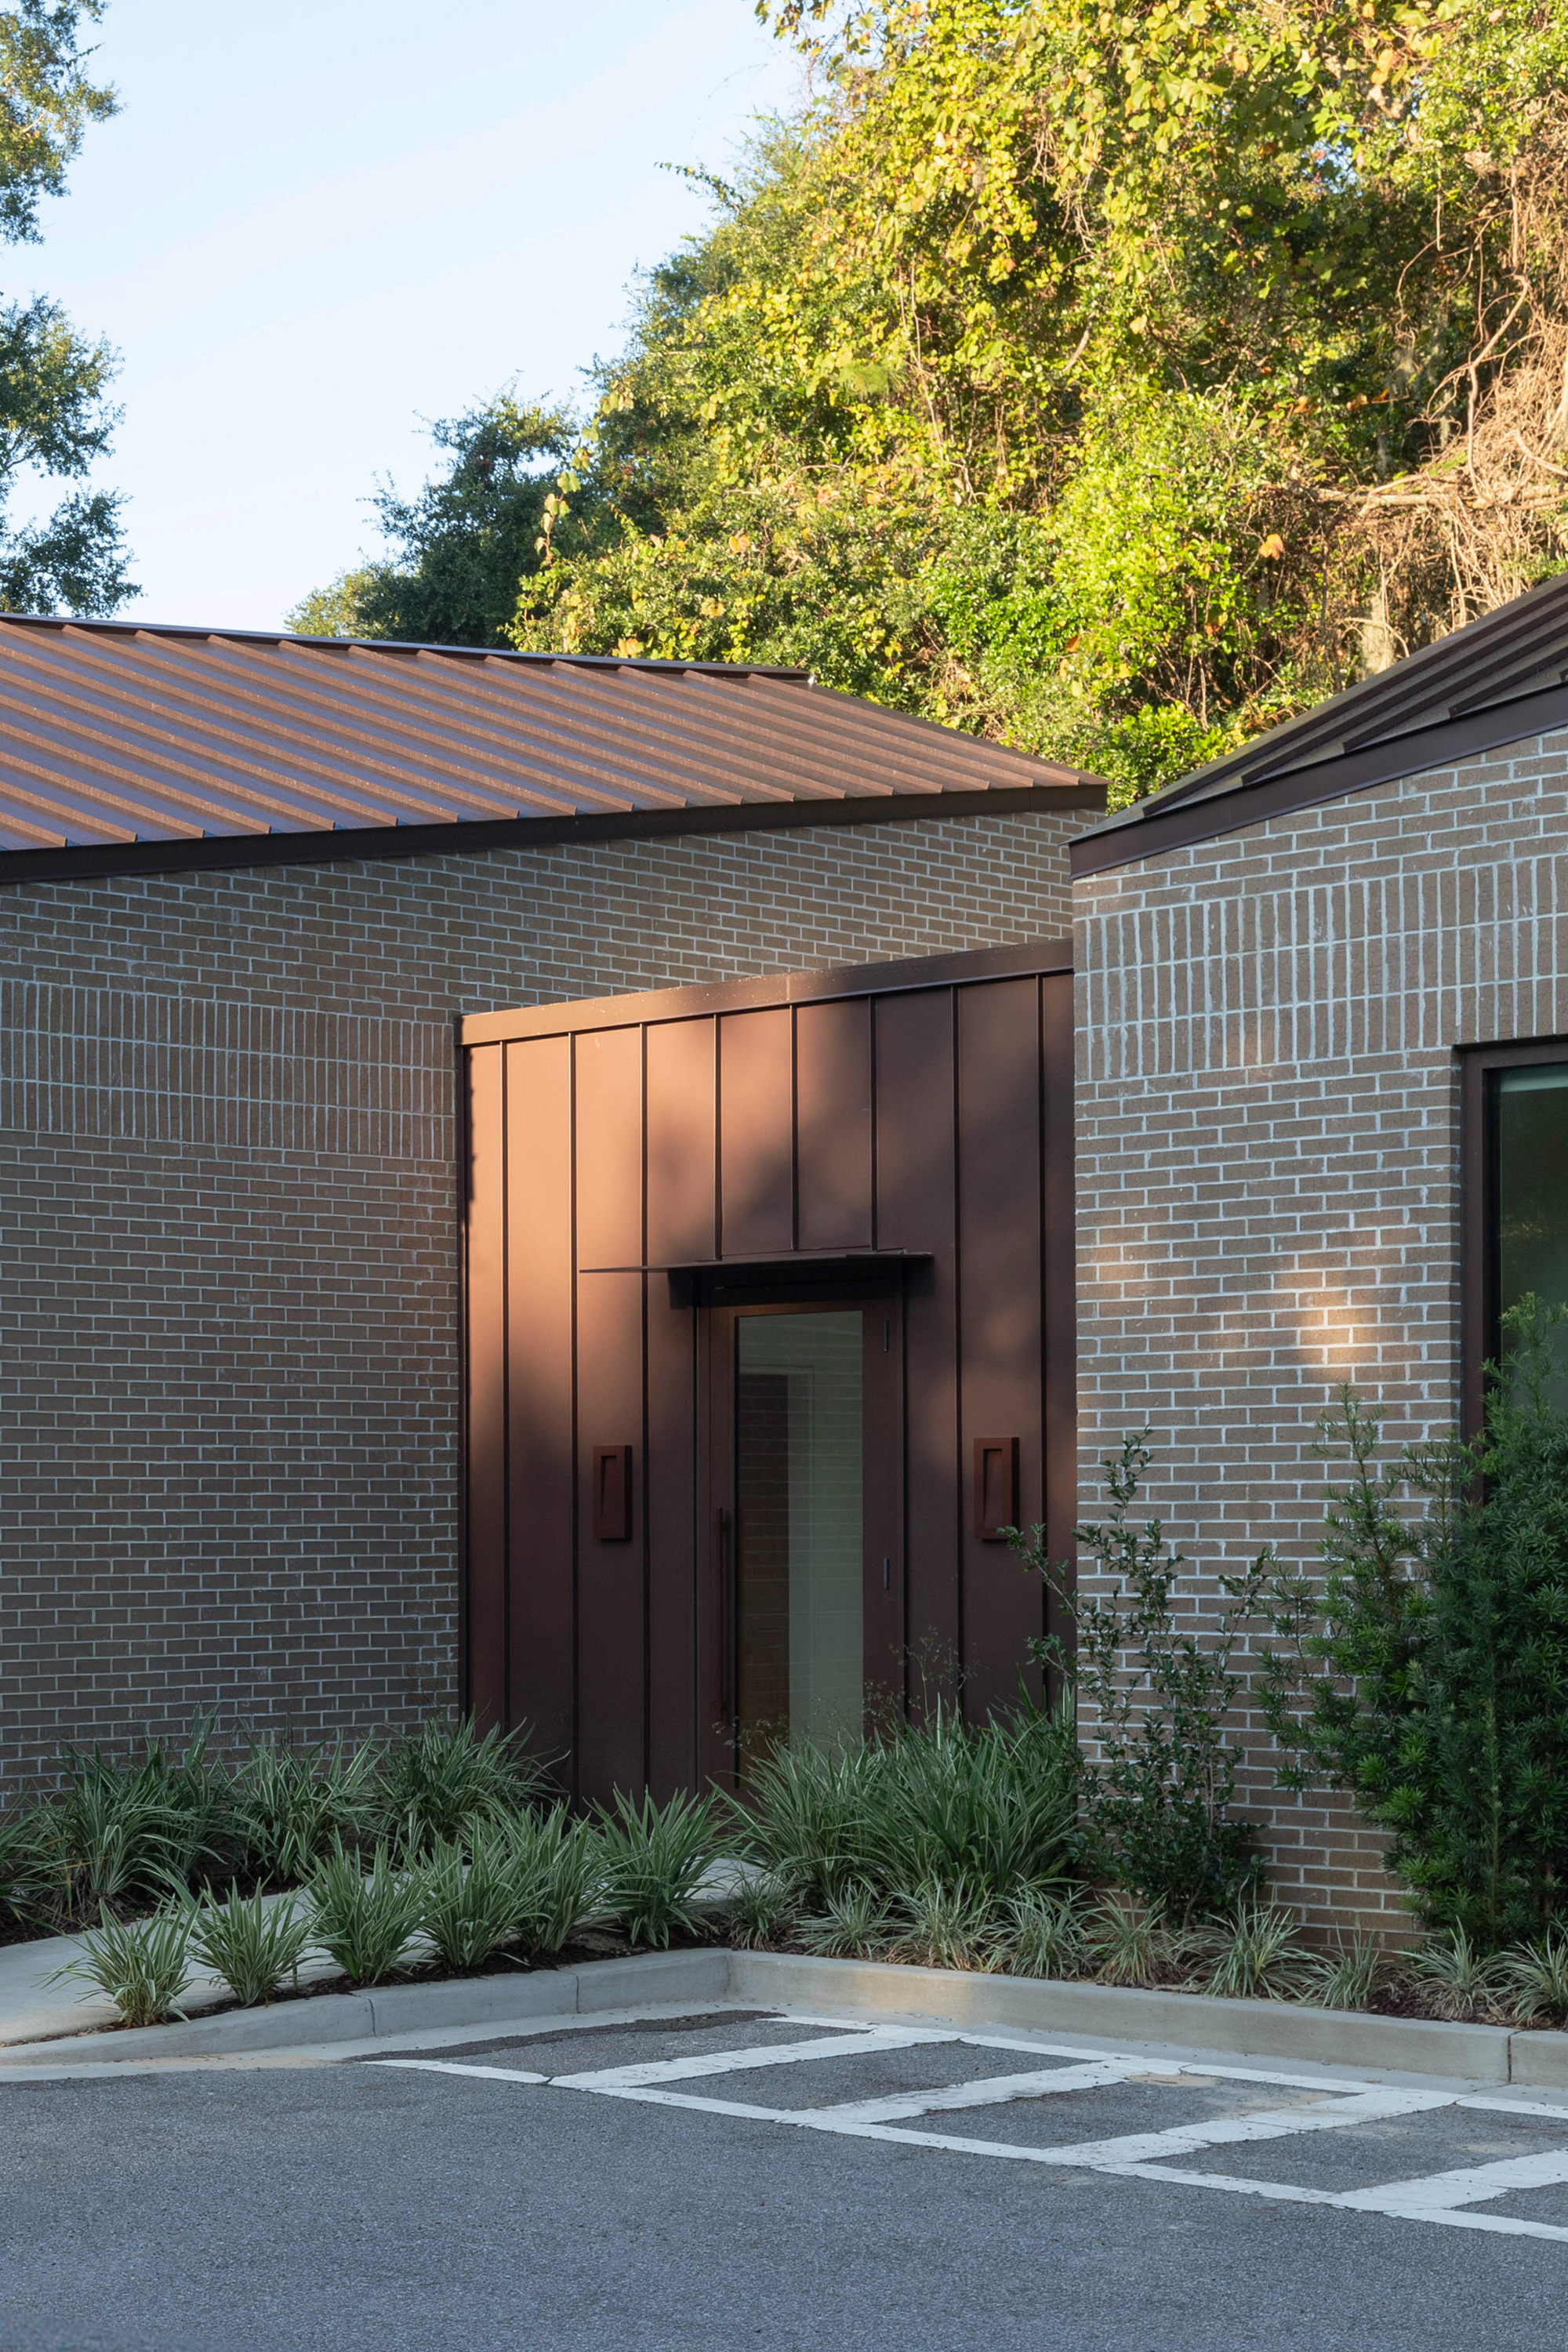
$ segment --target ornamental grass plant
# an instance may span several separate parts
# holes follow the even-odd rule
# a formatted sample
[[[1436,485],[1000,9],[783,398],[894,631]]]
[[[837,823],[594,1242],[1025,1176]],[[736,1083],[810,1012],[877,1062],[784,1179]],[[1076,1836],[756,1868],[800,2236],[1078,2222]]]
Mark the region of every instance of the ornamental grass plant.
[[[359,1855],[339,1846],[319,1864],[306,1888],[310,1914],[310,1940],[324,1948],[353,1986],[374,1986],[395,1973],[420,1923],[422,1888],[416,1874],[395,1865],[384,1843],[377,1846],[367,1872]]]
[[[81,1951],[49,1980],[77,1977],[96,1987],[113,2001],[121,2021],[128,2028],[150,2026],[183,2013],[177,2007],[190,1978],[189,1953],[194,1922],[188,1906],[179,1905],[129,1924],[110,1916],[101,1927],[85,1936]]]
[[[309,1908],[288,1895],[268,1898],[258,1892],[244,1897],[233,1885],[226,1903],[209,1896],[189,1906],[190,1948],[197,1961],[226,1985],[242,2006],[266,2003],[286,1986],[297,1986],[299,1964],[313,1934],[313,1923]]]
[[[622,1930],[633,1946],[667,1948],[675,1935],[695,1936],[704,1930],[706,1922],[694,1899],[720,1845],[715,1813],[709,1801],[678,1794],[661,1808],[646,1793],[640,1805],[618,1791],[613,1811],[600,1819],[599,1832],[601,1875],[599,1892],[604,1916]]]
[[[479,1733],[470,1717],[452,1722],[431,1718],[416,1735],[394,1743],[381,1762],[377,1784],[381,1831],[409,1856],[423,1853],[438,1843],[464,1842],[478,1829],[510,1821],[543,1795],[546,1784],[543,1769],[527,1752],[524,1731]]]

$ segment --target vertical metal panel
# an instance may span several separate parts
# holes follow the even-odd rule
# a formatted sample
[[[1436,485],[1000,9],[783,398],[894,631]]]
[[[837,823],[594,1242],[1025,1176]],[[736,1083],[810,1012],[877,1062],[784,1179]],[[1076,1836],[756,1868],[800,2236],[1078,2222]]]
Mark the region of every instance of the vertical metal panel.
[[[794,1244],[793,1091],[793,1034],[790,1011],[782,1008],[726,1015],[720,1018],[721,1250],[728,1257],[789,1250]]]
[[[641,1469],[644,1451],[643,1278],[640,1273],[584,1273],[578,1279],[577,1395],[580,1493],[578,1517],[578,1792],[585,1801],[607,1801],[616,1787],[636,1793],[644,1786],[647,1769],[645,1729],[645,1555]],[[600,1541],[594,1535],[592,1511],[593,1450],[596,1445],[634,1444],[634,1520],[631,1541]]]
[[[694,1309],[671,1306],[668,1278],[656,1272],[647,1281],[647,1440],[648,1706],[649,1780],[658,1798],[695,1784],[698,1777],[696,1668],[698,1583],[695,1402],[697,1317]]]
[[[931,1265],[910,1276],[905,1303],[906,1453],[906,1635],[911,1664],[910,1700],[919,1701],[925,1684],[935,1693],[959,1662],[962,1633],[956,1560],[961,1498],[958,1458],[956,1228],[954,1134],[953,992],[946,988],[880,999],[876,1005],[876,1152],[878,1247],[931,1251]]]
[[[871,1004],[861,998],[802,1006],[796,1012],[795,1063],[798,1206],[797,1245],[804,1250],[868,1247],[872,1239],[872,1107]]]
[[[468,1187],[466,1209],[466,1411],[467,1453],[465,1623],[468,1703],[487,1726],[504,1721],[507,1709],[506,1621],[506,1368],[505,1276],[506,1221],[503,1113],[504,1047],[472,1049],[465,1056]]]
[[[571,1039],[558,1036],[507,1045],[508,1246],[505,1287],[508,1313],[508,1461],[509,1466],[510,1718],[531,1723],[544,1755],[565,1759],[574,1739],[574,1505]]]
[[[668,1280],[656,1272],[647,1278],[646,1297],[647,1366],[647,1477],[649,1780],[660,1799],[698,1780],[696,1667],[698,1589],[695,1398],[696,1315],[691,1308],[671,1306]],[[717,1022],[709,1018],[651,1024],[645,1033],[647,1128],[647,1259],[653,1265],[710,1259],[717,1250]]]
[[[969,986],[958,992],[960,1352],[963,1463],[968,1465],[973,1438],[999,1432],[1020,1438],[1020,1503],[1025,1527],[1039,1518],[1042,1506],[1041,1136],[1039,982],[1026,979]],[[961,1550],[967,1711],[976,1717],[1016,1697],[1027,1637],[1044,1630],[1043,1588],[1006,1547],[976,1540],[971,1512],[964,1512]]]
[[[575,1168],[578,1265],[583,1268],[641,1265],[643,1255],[641,1031],[635,1027],[582,1034],[575,1042]]]
[[[1065,1563],[1074,1556],[1073,1530],[1078,1522],[1075,1199],[1073,1105],[1074,1059],[1074,976],[1067,972],[1042,976],[1043,1213],[1042,1265],[1044,1339],[1044,1519],[1050,1558]],[[1065,1636],[1069,1632],[1060,1602],[1047,1601],[1051,1630]]]
[[[647,1254],[649,1264],[659,1265],[708,1260],[715,1255],[717,1149],[717,1027],[712,1018],[653,1024],[646,1031],[647,1156]]]

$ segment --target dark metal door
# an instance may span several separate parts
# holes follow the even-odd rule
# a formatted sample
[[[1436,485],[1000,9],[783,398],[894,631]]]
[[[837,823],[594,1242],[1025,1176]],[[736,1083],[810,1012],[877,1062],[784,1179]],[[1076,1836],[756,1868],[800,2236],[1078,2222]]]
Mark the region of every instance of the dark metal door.
[[[828,1297],[703,1311],[707,1401],[703,1445],[709,1543],[700,1641],[706,1770],[731,1785],[743,1780],[748,1765],[776,1743],[839,1746],[903,1708],[905,1673],[901,1301]]]

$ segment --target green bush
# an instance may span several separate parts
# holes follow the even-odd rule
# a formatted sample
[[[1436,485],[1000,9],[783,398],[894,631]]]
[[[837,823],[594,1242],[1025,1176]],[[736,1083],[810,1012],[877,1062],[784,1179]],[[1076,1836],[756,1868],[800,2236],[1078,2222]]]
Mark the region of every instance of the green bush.
[[[516,1935],[521,1904],[519,1872],[513,1852],[501,1832],[479,1828],[472,1833],[468,1852],[454,1842],[436,1844],[417,1869],[418,1922],[445,1967],[460,1971],[479,1967]]]
[[[234,1823],[232,1775],[208,1755],[210,1726],[199,1721],[183,1754],[172,1755],[159,1742],[149,1742],[140,1756],[120,1762],[95,1749],[89,1756],[68,1748],[60,1759],[64,1786],[58,1796],[34,1808],[26,1835],[26,1883],[32,1909],[47,1926],[59,1928],[89,1924],[156,1901],[172,1878],[185,1882],[201,1864],[223,1863],[231,1848]]]
[[[502,1832],[511,1857],[517,1908],[514,1936],[521,1955],[529,1960],[553,1957],[570,1943],[598,1901],[606,1868],[603,1843],[591,1822],[573,1817],[567,1805],[560,1804],[544,1814],[518,1816]]]
[[[1070,1641],[1055,1635],[1029,1643],[1036,1659],[1091,1705],[1093,1753],[1083,1772],[1089,1826],[1101,1870],[1131,1895],[1169,1913],[1174,1926],[1226,1910],[1256,1885],[1255,1825],[1231,1814],[1242,1751],[1226,1731],[1245,1679],[1236,1664],[1245,1622],[1255,1614],[1275,1565],[1266,1551],[1241,1578],[1218,1578],[1226,1603],[1201,1633],[1180,1631],[1175,1592],[1185,1560],[1168,1548],[1158,1518],[1135,1527],[1129,1517],[1152,1457],[1146,1429],[1124,1442],[1119,1457],[1104,1462],[1110,1507],[1105,1520],[1076,1528],[1075,1540],[1096,1563],[1092,1580],[1082,1584],[1070,1565],[1049,1559],[1043,1528],[1006,1530],[1017,1556],[1044,1580],[1071,1625]]]
[[[606,1913],[634,1945],[667,1948],[675,1933],[697,1934],[704,1924],[693,1900],[718,1846],[712,1809],[707,1801],[678,1795],[661,1808],[647,1794],[639,1807],[623,1793],[617,1793],[614,1812],[604,1816],[600,1834],[603,1875],[600,1893]]]
[[[244,1898],[232,1884],[226,1904],[210,1897],[190,1908],[191,1947],[198,1962],[226,1985],[241,2005],[267,2002],[285,1984],[297,1982],[298,1965],[313,1932],[309,1909],[286,1896],[267,1899],[258,1892]]]
[[[395,1742],[382,1761],[378,1792],[386,1831],[410,1854],[423,1853],[438,1842],[464,1841],[474,1829],[510,1820],[543,1792],[544,1772],[526,1753],[526,1730],[478,1732],[470,1717],[453,1721],[428,1720],[416,1736]]]
[[[130,1925],[110,1916],[101,1927],[85,1937],[82,1950],[49,1980],[81,1977],[110,1998],[126,2027],[140,2027],[163,2022],[174,2012],[189,1979],[189,1948],[194,1923],[188,1906],[179,1906]]]
[[[1002,1905],[1023,1890],[1063,1884],[1078,1872],[1078,1755],[1069,1715],[1024,1706],[973,1729],[951,1708],[938,1706],[929,1726],[900,1730],[838,1753],[779,1746],[754,1766],[745,1796],[725,1798],[734,1843],[802,1912],[826,1917],[849,1887],[864,1885],[882,1905],[931,1886]]]
[[[337,1846],[354,1846],[374,1829],[379,1802],[377,1749],[368,1741],[348,1751],[340,1739],[331,1748],[295,1748],[288,1740],[254,1739],[237,1780],[234,1801],[234,1837],[238,1868],[261,1886],[289,1886],[307,1879],[320,1860]]]
[[[1489,1374],[1485,1433],[1479,1446],[1406,1448],[1389,1466],[1379,1465],[1380,1418],[1347,1387],[1320,1431],[1319,1452],[1349,1459],[1350,1479],[1330,1502],[1320,1577],[1279,1578],[1272,1588],[1263,1697],[1268,1721],[1286,1755],[1280,1777],[1288,1786],[1343,1789],[1370,1820],[1391,1832],[1387,1865],[1405,1880],[1424,1919],[1484,1952],[1542,1935],[1568,1898],[1568,1415],[1553,1401],[1554,1331],[1564,1317],[1527,1299],[1506,1318],[1510,1356]]]
[[[309,1885],[311,1941],[321,1944],[353,1985],[375,1985],[395,1973],[419,1923],[422,1892],[416,1876],[394,1867],[384,1845],[378,1845],[367,1873],[359,1856],[340,1847],[318,1864]]]

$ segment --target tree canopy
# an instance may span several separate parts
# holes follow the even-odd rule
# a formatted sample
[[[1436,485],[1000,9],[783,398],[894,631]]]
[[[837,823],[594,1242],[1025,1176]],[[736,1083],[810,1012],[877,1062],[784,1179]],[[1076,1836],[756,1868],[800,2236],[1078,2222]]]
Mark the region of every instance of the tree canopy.
[[[82,479],[109,447],[117,415],[105,400],[116,362],[107,343],[79,336],[57,302],[34,295],[0,298],[0,609],[106,614],[136,592],[129,579],[118,495],[101,490],[70,492],[46,520],[14,529],[3,521],[5,500],[19,477],[30,472],[49,478]],[[114,93],[90,79],[80,35],[102,13],[102,0],[17,0],[0,13],[0,236],[16,244],[38,240],[40,198],[59,193],[87,126],[115,112]]]
[[[430,438],[450,459],[446,471],[409,498],[384,480],[371,499],[388,553],[344,572],[328,588],[309,594],[289,614],[289,625],[304,634],[496,646],[508,645],[521,579],[542,561],[559,498],[552,464],[566,457],[577,435],[568,411],[519,402],[509,391],[458,417],[432,424]]]
[[[836,11],[824,0],[764,0],[810,62],[809,97],[795,119],[767,126],[731,181],[710,178],[711,225],[640,285],[626,355],[598,372],[591,414],[522,566],[512,641],[529,647],[805,664],[832,684],[1104,771],[1126,795],[1161,782],[1568,563],[1568,15],[1539,0],[900,0]]]

